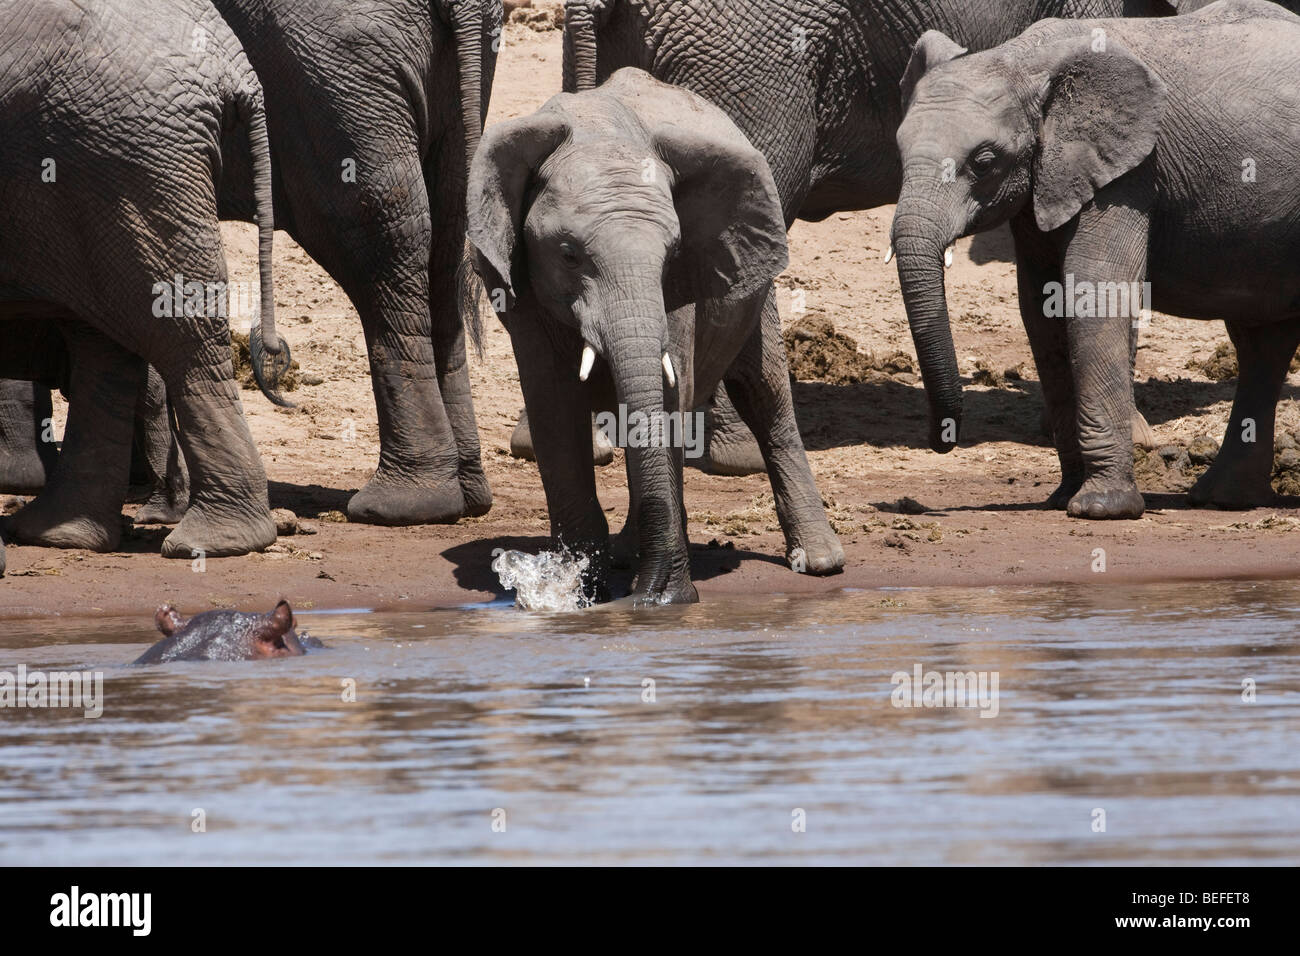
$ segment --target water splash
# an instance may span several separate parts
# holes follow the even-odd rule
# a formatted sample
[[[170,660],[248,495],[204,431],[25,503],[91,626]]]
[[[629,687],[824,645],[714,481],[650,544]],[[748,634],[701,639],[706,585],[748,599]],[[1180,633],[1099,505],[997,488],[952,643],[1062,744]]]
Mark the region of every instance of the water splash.
[[[563,549],[532,555],[516,550],[501,551],[490,563],[503,588],[516,590],[515,606],[520,609],[550,611],[573,611],[591,606],[595,602],[583,591],[583,576],[590,563],[589,556]]]

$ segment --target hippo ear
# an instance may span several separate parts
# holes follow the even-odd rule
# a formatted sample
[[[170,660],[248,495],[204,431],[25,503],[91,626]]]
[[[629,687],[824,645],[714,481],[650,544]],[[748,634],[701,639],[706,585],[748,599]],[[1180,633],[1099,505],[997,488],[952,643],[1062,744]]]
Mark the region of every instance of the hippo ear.
[[[170,636],[186,624],[186,620],[170,604],[165,604],[158,609],[155,616],[155,622],[158,629],[164,636]]]
[[[277,648],[285,648],[284,636],[292,629],[294,623],[293,611],[287,601],[281,600],[272,612],[265,615],[257,627],[254,635],[257,640]]]

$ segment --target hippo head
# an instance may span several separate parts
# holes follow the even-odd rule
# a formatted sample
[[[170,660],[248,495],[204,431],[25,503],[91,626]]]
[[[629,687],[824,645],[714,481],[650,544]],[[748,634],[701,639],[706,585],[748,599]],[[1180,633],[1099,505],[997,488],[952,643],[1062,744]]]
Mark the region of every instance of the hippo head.
[[[172,605],[162,605],[155,614],[155,623],[164,637],[134,663],[145,664],[182,660],[220,660],[229,661],[298,656],[306,653],[306,646],[321,646],[304,632],[301,639],[296,631],[293,611],[286,601],[281,600],[272,611],[264,615],[225,610],[207,611],[185,619]]]

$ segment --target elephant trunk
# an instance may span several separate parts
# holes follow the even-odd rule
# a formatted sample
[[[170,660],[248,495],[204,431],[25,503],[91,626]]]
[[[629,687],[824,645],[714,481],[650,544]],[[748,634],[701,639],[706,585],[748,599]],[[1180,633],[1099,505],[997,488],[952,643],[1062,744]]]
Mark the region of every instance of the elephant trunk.
[[[290,355],[287,343],[279,337],[275,327],[275,310],[272,259],[274,226],[271,161],[264,100],[259,87],[245,83],[240,85],[236,94],[238,108],[247,126],[250,148],[254,199],[259,237],[260,326],[250,333],[250,361],[256,382],[265,396],[277,406],[296,407],[279,392],[279,379],[290,366]]]
[[[944,277],[945,251],[951,239],[943,233],[944,226],[936,223],[930,204],[920,208],[905,196],[898,205],[893,228],[893,247],[898,260],[898,270],[907,315],[930,407],[929,443],[933,450],[945,454],[957,445],[962,414],[962,392],[947,308]]]
[[[627,457],[631,499],[637,505],[635,519],[639,540],[639,560],[632,601],[637,604],[687,603],[699,600],[689,574],[689,553],[685,534],[680,476],[681,451],[670,446],[675,434],[665,408],[677,409],[677,380],[670,386],[664,360],[668,352],[667,320],[658,284],[636,299],[622,299],[615,309],[604,316],[598,335],[599,345],[609,365],[622,420],[626,423],[625,453]]]
[[[563,69],[563,88],[565,92],[575,93],[593,89],[596,85],[597,63],[597,49],[595,13],[588,2],[568,2],[565,6]]]

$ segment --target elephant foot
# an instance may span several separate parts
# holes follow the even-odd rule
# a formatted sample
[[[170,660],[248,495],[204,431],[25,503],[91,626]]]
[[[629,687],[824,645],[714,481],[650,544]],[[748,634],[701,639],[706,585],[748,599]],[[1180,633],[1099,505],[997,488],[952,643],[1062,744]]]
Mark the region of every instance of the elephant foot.
[[[526,412],[521,411],[518,422],[512,433],[510,441],[510,454],[516,458],[532,461],[537,461],[533,445]]]
[[[838,538],[828,525],[807,533],[800,533],[787,542],[787,560],[794,571],[815,576],[825,576],[841,572],[845,563],[845,554]]]
[[[1136,447],[1140,447],[1146,450],[1155,450],[1158,446],[1154,431],[1141,413],[1135,409],[1131,425],[1132,444]]]
[[[667,553],[662,552],[648,556],[643,554],[639,562],[628,600],[634,607],[646,607],[679,604],[698,603],[699,597],[690,575],[689,541],[681,540],[680,549],[674,548]]]
[[[612,463],[614,456],[614,447],[603,430],[593,426],[592,446],[593,450],[593,465],[602,467]]]
[[[526,410],[521,410],[520,417],[510,439],[510,454],[516,458],[532,461],[537,461]],[[592,437],[593,465],[602,467],[612,463],[614,456],[614,447],[603,430],[595,426],[593,421]]]
[[[174,525],[181,521],[187,510],[188,502],[175,500],[165,489],[156,489],[137,511],[133,522],[136,526],[149,525]]]
[[[121,536],[121,511],[97,515],[73,514],[65,507],[42,496],[38,496],[3,522],[4,539],[11,542],[47,547],[79,549],[101,552],[114,551],[119,547]]]
[[[1064,475],[1056,490],[1050,495],[1045,504],[1048,509],[1057,510],[1066,510],[1070,502],[1083,486],[1084,482],[1083,473]]]
[[[741,476],[765,473],[767,468],[757,441],[753,434],[737,416],[733,415],[721,423],[716,416],[709,417],[705,457],[701,463],[710,473],[731,476]]]
[[[350,521],[360,523],[393,526],[454,523],[467,513],[466,499],[459,479],[421,484],[394,481],[377,473],[348,503],[348,516]],[[490,492],[485,503],[490,506]]]
[[[462,463],[459,475],[459,481],[464,502],[464,517],[478,517],[486,514],[491,510],[493,499],[489,484],[480,462],[476,461],[471,465]]]
[[[683,579],[674,581],[661,587],[635,587],[630,597],[632,606],[638,608],[660,606],[675,604],[690,604],[699,602],[698,591],[687,576]]]
[[[1135,519],[1141,517],[1145,508],[1144,500],[1133,481],[1129,479],[1126,485],[1116,487],[1113,482],[1108,486],[1096,479],[1089,479],[1069,501],[1067,511],[1070,517],[1098,520],[1119,519]]]
[[[198,557],[210,558],[236,556],[263,550],[276,542],[276,525],[267,509],[251,514],[244,512],[231,514],[205,509],[201,503],[192,503],[177,526],[164,540],[161,551],[162,557],[187,559]]]
[[[1262,470],[1247,459],[1233,461],[1221,451],[1219,456],[1188,492],[1188,503],[1196,507],[1212,507],[1225,510],[1245,510],[1273,505],[1277,497],[1270,483],[1267,471]]]

